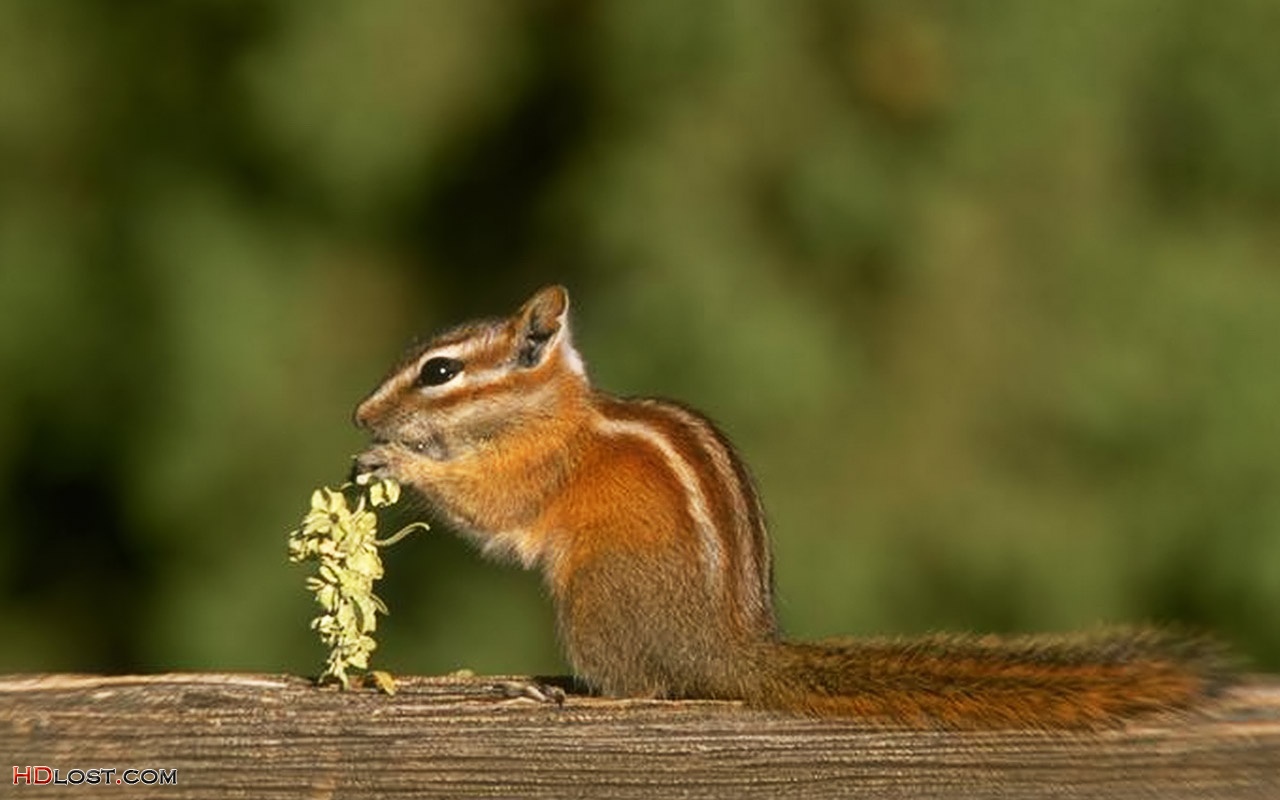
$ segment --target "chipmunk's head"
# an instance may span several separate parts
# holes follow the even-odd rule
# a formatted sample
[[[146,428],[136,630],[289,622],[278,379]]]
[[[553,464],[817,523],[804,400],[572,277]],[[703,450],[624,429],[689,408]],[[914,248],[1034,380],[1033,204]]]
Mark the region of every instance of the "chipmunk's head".
[[[510,318],[473,321],[445,331],[408,355],[355,410],[354,421],[379,441],[399,443],[429,458],[447,459],[491,441],[509,428],[555,416],[567,398],[581,395],[588,386],[583,363],[572,344],[568,319],[569,297],[566,288],[553,286],[538,291]]]

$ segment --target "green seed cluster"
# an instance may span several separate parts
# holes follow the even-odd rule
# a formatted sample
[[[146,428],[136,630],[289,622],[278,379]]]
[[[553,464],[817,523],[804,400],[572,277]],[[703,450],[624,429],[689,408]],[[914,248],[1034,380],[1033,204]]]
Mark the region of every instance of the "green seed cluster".
[[[303,519],[301,528],[290,532],[288,542],[290,562],[314,559],[319,562],[317,573],[305,581],[323,611],[310,622],[330,651],[321,680],[335,679],[346,689],[350,684],[349,669],[368,670],[370,655],[377,645],[373,635],[377,626],[377,614],[388,614],[386,604],[372,592],[373,583],[384,574],[378,548],[393,543],[415,528],[426,528],[425,523],[414,523],[386,540],[377,539],[377,518],[374,509],[394,504],[399,498],[400,486],[391,479],[374,480],[370,475],[360,475],[355,482],[335,489],[324,487],[313,492],[309,510]],[[350,507],[348,492],[358,496],[354,509]]]

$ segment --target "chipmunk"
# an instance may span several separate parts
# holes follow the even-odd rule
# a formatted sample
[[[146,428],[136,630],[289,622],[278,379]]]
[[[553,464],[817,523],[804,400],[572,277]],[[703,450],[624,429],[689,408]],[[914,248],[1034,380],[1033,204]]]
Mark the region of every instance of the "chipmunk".
[[[541,570],[553,601],[562,645],[575,676],[605,696],[734,699],[755,707],[910,726],[1081,728],[1112,725],[1145,713],[1190,708],[1212,696],[1230,680],[1215,644],[1158,630],[1130,629],[1057,637],[942,636],[801,643],[782,639],[775,621],[770,547],[762,504],[746,466],[724,434],[705,417],[684,406],[663,400],[619,398],[593,388],[571,338],[568,291],[556,285],[540,290],[510,318],[474,321],[448,330],[411,352],[355,410],[355,423],[373,436],[372,446],[356,458],[356,470],[394,479],[419,492],[431,510],[490,554]]]

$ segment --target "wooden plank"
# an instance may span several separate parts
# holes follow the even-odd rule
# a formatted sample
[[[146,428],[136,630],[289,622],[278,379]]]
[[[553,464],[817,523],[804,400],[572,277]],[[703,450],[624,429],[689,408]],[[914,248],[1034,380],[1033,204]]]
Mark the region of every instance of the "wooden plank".
[[[0,769],[45,766],[75,780],[74,769],[115,768],[114,783],[125,768],[177,770],[177,785],[127,788],[125,795],[101,785],[27,785],[0,779],[0,796],[25,798],[102,796],[270,798],[323,797],[878,798],[945,796],[955,798],[1280,798],[1280,679],[1254,679],[1194,717],[1164,718],[1100,733],[1016,731],[982,733],[883,729],[846,721],[819,721],[750,710],[728,702],[621,701],[570,696],[562,707],[509,697],[500,678],[409,678],[394,697],[367,691],[342,693],[285,676],[201,673],[136,676],[50,675],[0,677]]]

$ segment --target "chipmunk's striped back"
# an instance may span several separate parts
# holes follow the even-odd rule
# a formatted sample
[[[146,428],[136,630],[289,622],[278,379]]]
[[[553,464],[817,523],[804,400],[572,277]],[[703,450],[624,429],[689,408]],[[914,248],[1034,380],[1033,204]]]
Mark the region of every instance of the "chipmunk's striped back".
[[[738,625],[760,634],[774,632],[771,555],[762,504],[747,468],[725,436],[705,417],[677,403],[654,399],[619,399],[596,393],[593,404],[597,412],[592,425],[602,436],[629,439],[629,446],[648,448],[660,455],[664,467],[683,489],[690,528],[679,532],[696,540],[702,573],[711,593],[723,596]]]

